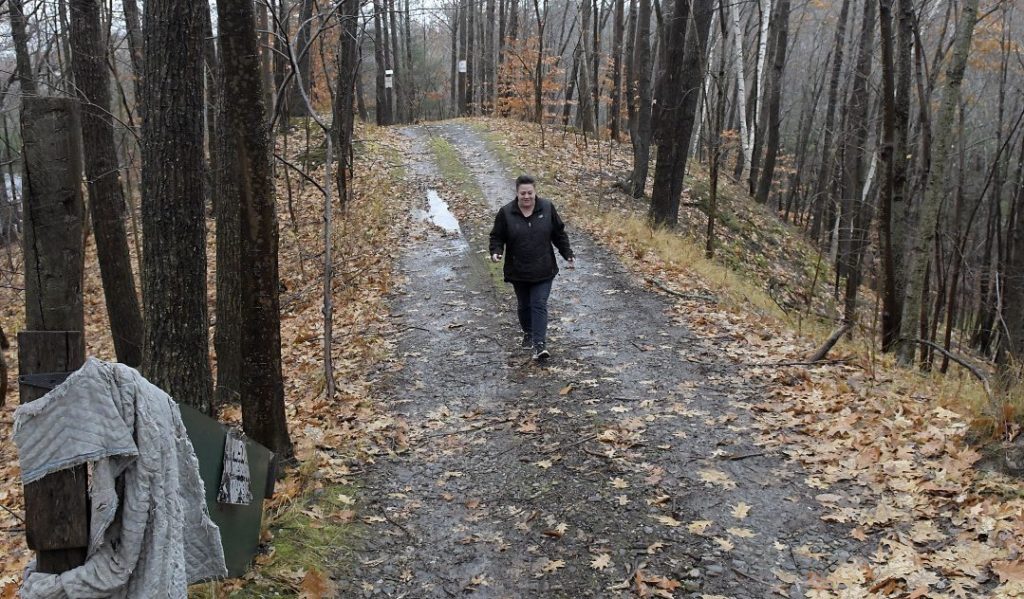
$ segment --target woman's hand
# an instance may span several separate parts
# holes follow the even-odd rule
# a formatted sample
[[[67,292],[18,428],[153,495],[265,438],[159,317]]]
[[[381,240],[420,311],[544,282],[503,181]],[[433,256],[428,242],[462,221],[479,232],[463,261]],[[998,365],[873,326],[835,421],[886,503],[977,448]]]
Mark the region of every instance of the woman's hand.
[[[502,259],[502,255],[500,254],[491,254],[490,258],[492,262],[496,263],[500,261]]]

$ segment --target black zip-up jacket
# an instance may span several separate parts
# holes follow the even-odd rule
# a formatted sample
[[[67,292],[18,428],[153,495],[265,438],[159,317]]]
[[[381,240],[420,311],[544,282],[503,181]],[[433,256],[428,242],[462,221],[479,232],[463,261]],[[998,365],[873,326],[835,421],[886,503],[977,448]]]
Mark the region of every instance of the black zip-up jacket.
[[[533,283],[551,279],[559,272],[552,246],[556,247],[565,260],[574,258],[564,224],[550,200],[537,197],[531,217],[525,217],[519,208],[517,199],[505,204],[497,213],[494,225],[490,233],[490,255],[504,254],[504,279],[508,282],[526,282]]]

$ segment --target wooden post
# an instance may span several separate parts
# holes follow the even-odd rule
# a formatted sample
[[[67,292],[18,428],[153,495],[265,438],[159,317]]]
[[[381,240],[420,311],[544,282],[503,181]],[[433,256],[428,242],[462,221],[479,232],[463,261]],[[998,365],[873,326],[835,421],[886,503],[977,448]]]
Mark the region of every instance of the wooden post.
[[[26,98],[22,110],[22,134],[24,142],[24,236],[26,329],[18,334],[19,375],[75,371],[85,360],[82,286],[84,266],[81,133],[78,103],[70,98]],[[55,473],[25,487],[26,534],[29,547],[37,552],[37,570],[44,573],[61,573],[84,563],[88,544],[88,504],[86,467],[82,466]],[[47,389],[20,383],[20,403],[33,401],[45,395]]]

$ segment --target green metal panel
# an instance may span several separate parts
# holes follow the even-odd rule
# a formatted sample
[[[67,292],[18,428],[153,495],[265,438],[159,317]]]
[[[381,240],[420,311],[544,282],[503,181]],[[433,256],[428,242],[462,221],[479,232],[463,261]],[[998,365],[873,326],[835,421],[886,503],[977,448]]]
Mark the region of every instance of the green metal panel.
[[[253,501],[250,505],[227,505],[216,502],[222,473],[224,448],[227,434],[227,427],[188,406],[179,404],[182,418],[200,465],[200,474],[205,486],[206,501],[212,520],[219,526],[229,577],[239,577],[245,573],[258,548],[260,535],[263,502],[268,484],[273,453],[266,448],[250,439],[246,439],[246,445]]]

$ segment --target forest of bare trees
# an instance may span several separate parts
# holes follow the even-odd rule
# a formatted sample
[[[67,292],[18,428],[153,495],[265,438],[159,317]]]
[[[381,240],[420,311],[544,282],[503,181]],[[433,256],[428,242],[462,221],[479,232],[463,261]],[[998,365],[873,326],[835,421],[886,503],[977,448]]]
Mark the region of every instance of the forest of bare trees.
[[[356,119],[387,125],[461,116],[498,116],[561,128],[602,144],[631,144],[634,165],[619,183],[637,202],[648,201],[651,225],[673,227],[682,202],[695,202],[707,217],[706,254],[713,257],[718,180],[730,179],[815,245],[834,268],[833,292],[843,305],[841,320],[907,365],[946,372],[952,358],[969,354],[995,365],[1006,385],[1020,379],[1024,351],[1024,73],[1024,13],[1012,0],[752,0],[735,4],[711,0],[442,0],[438,3],[403,1],[219,0],[213,5],[175,0],[105,3],[94,0],[9,0],[2,5],[0,240],[13,245],[21,231],[21,99],[33,96],[69,96],[81,100],[88,202],[118,358],[173,391],[187,389],[201,410],[236,396],[246,397],[246,430],[269,446],[290,452],[283,413],[277,272],[278,223],[270,178],[275,169],[292,170],[273,149],[287,129],[300,123],[327,132],[327,207],[350,198]],[[216,215],[216,383],[209,367],[205,232],[206,212]],[[699,170],[710,174],[710,193],[692,198],[685,176]],[[141,251],[139,285],[133,280],[130,247]],[[18,269],[9,259],[5,278]]]

